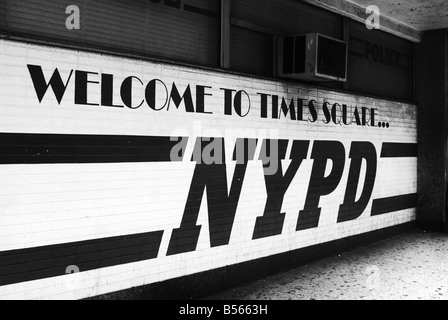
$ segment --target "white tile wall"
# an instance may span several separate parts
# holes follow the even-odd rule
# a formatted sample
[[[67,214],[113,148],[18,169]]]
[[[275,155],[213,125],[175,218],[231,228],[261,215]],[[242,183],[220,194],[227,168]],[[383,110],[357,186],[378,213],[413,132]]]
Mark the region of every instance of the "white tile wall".
[[[98,134],[161,136],[190,135],[189,148],[191,154],[195,136],[223,136],[229,139],[237,131],[245,136],[261,138],[272,131],[278,138],[291,140],[337,140],[344,144],[347,158],[351,141],[371,141],[375,146],[379,158],[382,142],[400,142],[417,143],[416,106],[307,87],[296,84],[271,81],[196,69],[22,43],[0,39],[0,132],[24,133]],[[194,168],[189,155],[181,162],[157,163],[0,165],[0,251],[26,248],[160,230],[164,230],[161,248],[157,259],[83,272],[70,277],[64,276],[9,285],[0,287],[0,299],[83,298],[151,283],[267,256],[415,220],[415,208],[373,217],[369,216],[372,200],[363,214],[355,220],[336,224],[338,209],[343,200],[351,160],[346,160],[344,173],[338,188],[331,194],[321,198],[321,216],[318,228],[296,232],[295,228],[299,210],[303,209],[312,163],[309,157],[312,147],[311,143],[307,159],[302,164],[286,194],[282,209],[286,216],[282,235],[252,241],[255,219],[263,213],[266,197],[261,161],[249,161],[229,245],[210,249],[206,201],[202,202],[198,224],[203,224],[196,252],[165,256],[172,229],[179,228]],[[74,77],[70,83],[60,106],[50,89],[39,105],[26,64],[41,65],[48,80],[56,67],[65,80],[71,69],[113,74],[116,79],[115,92],[119,92],[119,81],[133,74],[144,81],[159,78],[170,88],[174,81],[181,93],[189,83],[193,91],[196,85],[208,85],[213,96],[206,96],[206,109],[214,114],[187,114],[183,108],[155,112],[145,105],[136,110],[74,105]],[[321,121],[323,112],[319,109],[319,121],[313,123],[293,121],[286,119],[261,119],[260,114],[260,97],[258,93],[274,94],[286,98],[316,99],[320,108],[326,98],[330,102],[377,109],[377,121],[390,122],[391,128],[327,125]],[[377,175],[372,199],[416,192],[416,158],[378,159]],[[251,97],[251,111],[246,118],[224,115],[223,92],[220,88],[245,90]],[[89,100],[99,101],[99,87],[93,83]],[[230,185],[234,164],[228,164],[228,181]],[[233,151],[233,144],[228,143],[227,156]],[[284,161],[284,171],[290,162]]]

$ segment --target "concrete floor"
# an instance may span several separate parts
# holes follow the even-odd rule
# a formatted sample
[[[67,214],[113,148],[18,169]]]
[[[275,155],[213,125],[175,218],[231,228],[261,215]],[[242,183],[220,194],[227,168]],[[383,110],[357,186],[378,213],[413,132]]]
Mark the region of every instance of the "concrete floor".
[[[448,235],[437,233],[431,233],[420,230],[416,230],[373,244],[369,246],[322,260],[236,288],[208,298],[212,300],[308,300],[312,299],[319,300],[386,300],[390,299],[399,300],[448,300]]]

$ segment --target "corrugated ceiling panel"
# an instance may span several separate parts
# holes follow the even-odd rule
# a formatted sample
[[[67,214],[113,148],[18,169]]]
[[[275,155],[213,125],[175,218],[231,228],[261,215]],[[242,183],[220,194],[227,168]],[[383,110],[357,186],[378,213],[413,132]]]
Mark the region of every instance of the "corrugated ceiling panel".
[[[338,15],[296,0],[246,0],[244,1],[232,1],[231,6],[231,14],[233,18],[246,21],[255,24],[268,27],[279,31],[282,33],[288,33],[292,34],[299,33],[317,32],[338,38],[342,38],[342,18]]]

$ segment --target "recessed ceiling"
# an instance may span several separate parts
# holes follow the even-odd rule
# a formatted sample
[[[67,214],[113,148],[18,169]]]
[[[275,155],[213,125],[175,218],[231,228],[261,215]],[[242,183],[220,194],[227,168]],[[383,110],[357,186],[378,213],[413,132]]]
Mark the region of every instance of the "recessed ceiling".
[[[448,0],[377,0],[347,0],[348,2],[352,2],[366,8],[367,6],[374,5],[378,6],[381,14],[417,30],[422,31],[437,29],[448,28]]]

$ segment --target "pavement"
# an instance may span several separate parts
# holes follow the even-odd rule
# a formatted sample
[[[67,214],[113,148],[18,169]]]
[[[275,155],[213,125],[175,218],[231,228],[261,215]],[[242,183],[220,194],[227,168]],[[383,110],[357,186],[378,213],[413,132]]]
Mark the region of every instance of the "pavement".
[[[386,239],[364,247],[321,260],[232,289],[207,298],[211,300],[448,300],[448,234],[428,232],[416,229],[392,238]]]

